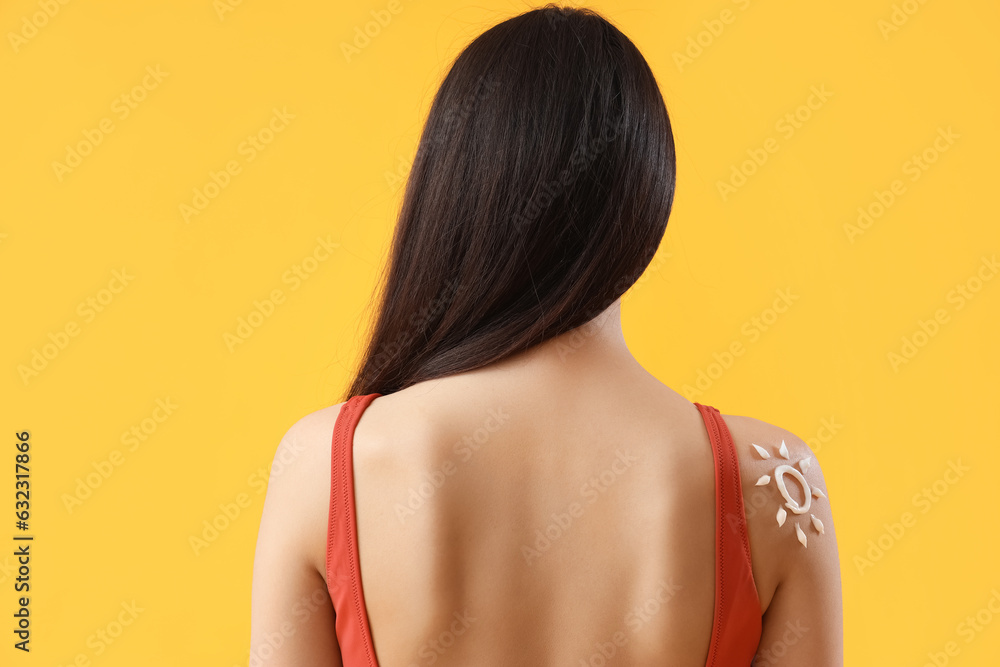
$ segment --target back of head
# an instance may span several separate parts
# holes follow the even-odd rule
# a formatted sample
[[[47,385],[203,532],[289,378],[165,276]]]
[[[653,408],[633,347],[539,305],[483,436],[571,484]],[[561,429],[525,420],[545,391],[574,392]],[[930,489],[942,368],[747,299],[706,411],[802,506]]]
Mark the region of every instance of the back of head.
[[[663,238],[673,199],[675,176],[674,144],[667,110],[652,72],[635,45],[608,21],[590,9],[546,6],[508,19],[479,35],[456,58],[435,96],[407,182],[374,324],[363,361],[347,394],[391,393],[418,382],[481,367],[582,325],[614,303],[641,276]]]

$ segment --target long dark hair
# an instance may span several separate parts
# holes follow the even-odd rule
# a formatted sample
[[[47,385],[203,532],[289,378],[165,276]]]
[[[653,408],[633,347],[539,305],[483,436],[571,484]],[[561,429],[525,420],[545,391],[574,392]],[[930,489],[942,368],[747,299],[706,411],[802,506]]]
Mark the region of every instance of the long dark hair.
[[[478,36],[456,58],[434,98],[409,175],[379,296],[379,307],[363,359],[345,397],[372,393],[389,394],[418,382],[479,368],[580,326],[600,314],[633,285],[651,261],[663,237],[673,201],[675,181],[675,147],[666,107],[650,67],[633,43],[605,18],[587,8],[565,8],[550,4],[503,21]]]

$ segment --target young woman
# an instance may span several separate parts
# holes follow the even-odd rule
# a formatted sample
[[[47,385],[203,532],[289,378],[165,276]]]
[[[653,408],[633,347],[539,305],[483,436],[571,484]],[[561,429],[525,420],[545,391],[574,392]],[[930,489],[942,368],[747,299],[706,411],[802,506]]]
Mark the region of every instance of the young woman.
[[[648,373],[630,353],[621,329],[620,299],[650,262],[663,236],[673,201],[675,170],[674,144],[666,107],[648,63],[627,37],[594,11],[546,6],[509,19],[481,34],[456,59],[435,97],[409,177],[369,347],[342,403],[305,416],[286,433],[275,456],[258,539],[253,576],[251,666],[482,667],[720,666],[842,665],[842,612],[838,554],[829,500],[820,467],[801,438],[777,426],[689,401]]]

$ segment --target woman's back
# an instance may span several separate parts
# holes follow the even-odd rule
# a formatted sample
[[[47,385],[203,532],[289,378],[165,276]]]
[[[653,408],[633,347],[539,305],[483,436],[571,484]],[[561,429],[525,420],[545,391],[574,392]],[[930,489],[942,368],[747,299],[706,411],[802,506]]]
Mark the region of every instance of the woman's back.
[[[588,8],[547,5],[503,20],[473,39],[456,57],[435,94],[407,180],[365,348],[345,392],[350,401],[309,415],[292,427],[275,457],[254,560],[253,665],[335,664],[340,654],[346,667],[472,666],[747,665],[759,643],[757,664],[840,665],[840,569],[828,502],[810,491],[826,487],[802,440],[758,420],[703,411],[649,375],[629,353],[620,327],[620,298],[642,276],[663,240],[674,199],[676,159],[669,114],[652,69],[634,43],[610,21]],[[746,519],[736,499],[747,498]]]
[[[630,640],[622,650],[642,664],[661,664],[668,646],[671,664],[703,666],[712,622],[715,521],[712,453],[703,423],[694,406],[675,401],[651,378],[604,376],[601,384],[574,379],[569,368],[552,378],[490,372],[452,378],[375,400],[357,429],[354,452],[359,543],[366,604],[382,667],[407,664],[438,653],[430,641],[448,632],[457,612],[476,620],[435,663],[441,665],[577,665],[620,631]],[[655,616],[642,611],[650,598],[664,600]],[[497,651],[491,660],[483,654],[483,639]],[[680,552],[678,544],[701,546]]]
[[[353,493],[358,563],[351,565],[339,536],[322,530],[341,499],[330,439],[340,406],[309,415],[288,433],[302,453],[278,483],[296,491],[269,490],[262,535],[269,511],[292,533],[296,515],[310,517],[299,529],[306,561],[320,574],[328,573],[328,556],[343,576],[327,583],[334,599],[341,590],[346,606],[367,617],[375,655],[349,640],[343,663],[403,667],[414,665],[703,665],[709,664],[716,599],[716,465],[706,423],[697,407],[655,379],[619,347],[598,338],[570,348],[564,335],[487,368],[419,384],[367,401],[353,431]],[[742,469],[753,578],[760,613],[769,612],[760,649],[777,640],[787,661],[762,664],[795,664],[794,653],[838,641],[828,630],[804,631],[824,606],[839,604],[836,552],[828,504],[815,497],[811,510],[828,528],[823,535],[794,513],[780,528],[774,518],[783,500],[773,486],[754,487],[760,475],[773,472],[774,462],[752,453],[751,441],[775,452],[784,440],[792,463],[809,455],[807,447],[791,433],[750,418],[726,416]],[[790,592],[772,614],[768,609],[784,575],[809,594]],[[337,633],[360,631],[361,618],[336,618]],[[726,509],[732,539],[739,540],[740,512]],[[731,635],[738,627],[716,630],[723,643],[740,644]],[[805,478],[826,489],[815,463]],[[797,542],[794,522],[807,531],[808,548]],[[330,504],[331,455],[335,474],[334,505]],[[300,655],[295,660],[263,664],[310,664]],[[258,546],[258,567],[266,567],[266,557]],[[806,580],[825,572],[826,582]]]

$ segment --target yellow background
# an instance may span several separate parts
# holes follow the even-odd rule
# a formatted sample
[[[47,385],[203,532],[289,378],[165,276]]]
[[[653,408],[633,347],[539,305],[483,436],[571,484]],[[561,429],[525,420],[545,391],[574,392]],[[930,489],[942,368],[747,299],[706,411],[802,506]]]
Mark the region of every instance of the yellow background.
[[[433,93],[454,55],[484,28],[530,7],[520,2],[399,0],[401,10],[349,60],[342,50],[389,2],[280,3],[245,0],[223,12],[211,0],[143,2],[69,1],[32,33],[26,25],[49,1],[14,0],[0,4],[0,87],[3,97],[0,245],[3,310],[2,457],[1,663],[68,665],[81,653],[97,665],[246,665],[252,559],[268,466],[281,435],[299,416],[339,401],[359,350],[371,292],[390,237],[404,178]],[[659,256],[623,302],[624,329],[632,352],[661,380],[678,390],[711,372],[699,401],[781,425],[815,444],[828,483],[842,557],[847,665],[922,665],[955,641],[948,665],[994,665],[1000,650],[1000,618],[971,633],[962,623],[985,607],[1000,584],[996,529],[1000,279],[986,280],[960,309],[954,295],[1000,247],[996,210],[1000,9],[989,0],[814,3],[779,0],[662,2],[590,2],[634,40],[656,73],[673,121],[679,163],[675,206]],[[13,650],[13,433],[31,430],[33,559],[31,655]],[[232,352],[223,337],[277,288],[285,300]],[[853,243],[844,229],[897,178],[906,189]],[[779,147],[725,201],[717,186],[770,137]],[[52,165],[108,117],[113,130],[61,180]],[[238,517],[197,555],[189,540],[241,494],[248,500]],[[232,159],[241,171],[187,222],[180,210]],[[269,125],[275,107],[295,116],[251,162],[240,144]],[[949,127],[959,137],[913,182],[904,167]],[[890,359],[941,308],[948,318],[907,363],[893,367]],[[70,512],[64,500],[116,450],[121,464]],[[286,274],[313,254],[319,236],[340,245],[294,290]],[[99,656],[94,639],[133,600],[143,610]],[[35,376],[19,371],[71,322],[80,328]],[[164,74],[123,119],[112,105],[158,66]],[[756,327],[782,288],[799,297],[764,330]],[[151,432],[132,452],[120,437],[143,422]],[[787,138],[777,123],[795,111],[810,117]],[[710,366],[735,340],[745,348],[726,368]],[[802,112],[813,85],[831,93],[818,108]],[[158,398],[178,406],[162,423],[152,422]],[[906,511],[916,519],[897,539],[888,530]],[[677,64],[690,39],[705,44],[688,63]],[[969,468],[953,484],[945,481],[950,461]],[[857,564],[881,541],[887,548],[867,566]],[[108,299],[88,321],[86,299]],[[111,278],[123,268],[132,278],[124,288]]]

